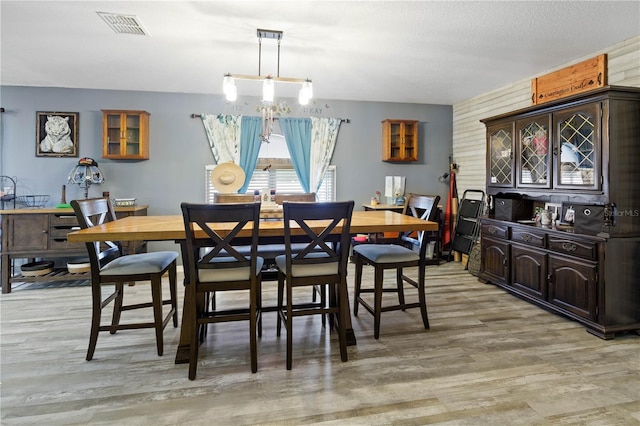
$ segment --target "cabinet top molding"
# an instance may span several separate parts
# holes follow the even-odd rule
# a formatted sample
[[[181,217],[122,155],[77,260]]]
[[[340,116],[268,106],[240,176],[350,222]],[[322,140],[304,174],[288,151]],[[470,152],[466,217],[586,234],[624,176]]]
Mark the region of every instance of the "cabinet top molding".
[[[607,84],[607,54],[602,54],[595,57],[531,80],[532,97],[532,104],[536,105],[549,102],[558,99],[562,99],[568,96],[584,92],[603,87]]]
[[[615,96],[635,98],[640,92],[640,87],[622,86],[604,86],[604,87],[577,94],[564,98],[537,105],[533,105],[528,107],[479,120],[483,123],[491,122],[517,115],[525,114],[529,112],[534,113],[540,112],[560,106],[564,107],[569,106],[574,102],[578,103],[582,100],[589,101],[595,100],[599,96]]]

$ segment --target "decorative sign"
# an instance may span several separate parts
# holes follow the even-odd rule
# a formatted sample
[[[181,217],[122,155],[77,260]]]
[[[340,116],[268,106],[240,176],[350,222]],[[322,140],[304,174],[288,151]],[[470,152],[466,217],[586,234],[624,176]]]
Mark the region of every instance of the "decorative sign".
[[[551,73],[544,76],[532,79],[532,104],[536,105],[584,92],[605,86],[607,83],[607,55],[603,54],[598,56]]]

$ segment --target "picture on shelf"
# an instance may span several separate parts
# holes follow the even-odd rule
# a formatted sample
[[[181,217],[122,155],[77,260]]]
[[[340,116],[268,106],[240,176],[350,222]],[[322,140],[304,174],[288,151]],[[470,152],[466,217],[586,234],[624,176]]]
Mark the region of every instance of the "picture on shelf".
[[[553,223],[557,223],[557,221],[562,221],[562,204],[560,203],[545,203],[545,210],[547,210],[551,212],[551,216]]]
[[[44,112],[38,111],[36,114],[36,157],[78,157],[78,143],[79,113],[75,112]]]

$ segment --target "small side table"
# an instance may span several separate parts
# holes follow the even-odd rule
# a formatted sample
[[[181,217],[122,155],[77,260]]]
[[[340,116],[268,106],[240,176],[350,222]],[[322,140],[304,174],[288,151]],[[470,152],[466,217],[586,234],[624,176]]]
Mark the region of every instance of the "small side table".
[[[382,204],[373,205],[371,204],[362,204],[363,208],[367,211],[376,210],[389,210],[393,211],[402,212],[404,208],[404,205]]]

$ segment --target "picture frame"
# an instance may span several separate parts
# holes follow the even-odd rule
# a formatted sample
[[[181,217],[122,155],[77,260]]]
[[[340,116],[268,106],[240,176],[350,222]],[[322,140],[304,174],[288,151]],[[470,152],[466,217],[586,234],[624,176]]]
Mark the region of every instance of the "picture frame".
[[[569,209],[574,210],[572,214],[575,219],[575,204],[576,203],[567,202],[563,202],[562,205],[561,215],[559,218],[559,223],[565,225],[573,225],[574,221],[569,221],[565,218],[567,218],[567,212]]]
[[[552,215],[552,220],[553,220],[558,223],[564,221],[562,220],[564,212],[563,209],[563,205],[560,203],[545,203],[545,210],[547,210],[551,211]]]
[[[79,153],[79,142],[78,138],[79,128],[79,112],[54,112],[36,111],[36,157],[78,157]]]

